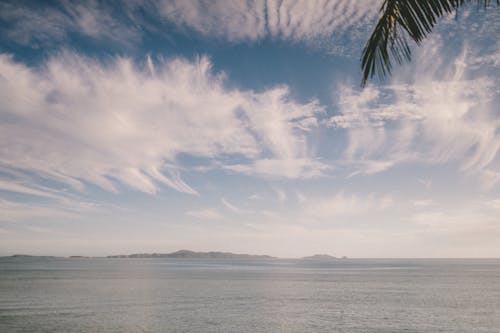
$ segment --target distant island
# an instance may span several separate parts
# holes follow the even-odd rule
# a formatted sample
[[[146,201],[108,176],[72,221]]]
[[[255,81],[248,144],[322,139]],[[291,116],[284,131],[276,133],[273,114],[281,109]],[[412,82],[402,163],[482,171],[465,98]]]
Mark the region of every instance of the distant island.
[[[0,256],[0,258],[19,258],[17,259],[27,258],[38,259],[36,258],[47,259],[61,259],[65,258],[70,259],[107,258],[163,258],[210,259],[279,259],[279,258],[267,255],[238,254],[236,253],[215,251],[205,252],[199,252],[188,250],[179,250],[179,251],[168,253],[138,253],[132,254],[110,255],[104,257],[77,255],[73,255],[65,257],[38,255],[20,254],[16,254],[8,256]],[[295,260],[327,261],[347,259],[348,258],[344,256],[340,258],[326,254],[315,254],[315,255],[303,257]]]
[[[13,254],[15,255],[8,256],[4,256],[1,258],[59,258],[61,257],[53,256],[41,255],[37,255],[19,254]]]
[[[300,259],[307,260],[313,260],[324,261],[335,260],[339,259],[337,257],[326,254],[315,254],[315,255],[303,257],[303,258]],[[346,259],[346,257],[342,257],[342,259]]]
[[[111,255],[106,258],[183,258],[206,259],[211,259],[209,258],[218,259],[276,259],[274,256],[263,255],[238,254],[227,252],[198,252],[187,250],[180,250],[175,252],[169,253],[145,253],[125,255]]]

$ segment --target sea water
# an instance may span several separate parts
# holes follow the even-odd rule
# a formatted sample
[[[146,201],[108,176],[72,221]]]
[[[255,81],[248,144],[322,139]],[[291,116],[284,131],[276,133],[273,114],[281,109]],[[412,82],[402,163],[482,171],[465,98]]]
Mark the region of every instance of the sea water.
[[[98,332],[176,332],[328,332],[365,333],[415,332],[500,333],[500,260],[416,260],[402,260],[350,259],[324,262],[299,260],[161,259],[117,259],[95,258],[63,259],[47,258],[1,258],[0,263],[0,332],[62,332],[67,333]]]

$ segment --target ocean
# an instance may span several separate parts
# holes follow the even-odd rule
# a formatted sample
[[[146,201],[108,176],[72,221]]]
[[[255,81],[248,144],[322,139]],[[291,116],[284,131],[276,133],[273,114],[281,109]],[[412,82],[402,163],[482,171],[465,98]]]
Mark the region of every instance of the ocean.
[[[0,258],[0,333],[30,332],[93,333],[166,332],[170,333],[243,332],[311,332],[380,333],[403,332],[500,333],[500,259],[349,259],[326,262],[285,259],[265,260],[195,259],[19,258]]]

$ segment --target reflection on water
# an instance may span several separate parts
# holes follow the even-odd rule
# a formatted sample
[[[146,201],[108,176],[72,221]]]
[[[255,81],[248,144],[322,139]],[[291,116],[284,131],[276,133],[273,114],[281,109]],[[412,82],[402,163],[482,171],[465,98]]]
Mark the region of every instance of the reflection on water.
[[[354,259],[329,262],[315,262],[295,260],[259,260],[129,259],[70,259],[0,258],[0,332],[251,332],[385,332],[497,332],[500,325],[500,260],[368,260]]]

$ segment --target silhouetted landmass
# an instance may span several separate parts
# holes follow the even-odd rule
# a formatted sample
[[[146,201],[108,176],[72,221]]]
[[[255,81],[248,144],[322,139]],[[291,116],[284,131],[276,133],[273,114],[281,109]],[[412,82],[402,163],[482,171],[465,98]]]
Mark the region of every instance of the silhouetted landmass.
[[[10,256],[6,256],[0,257],[1,258],[60,258],[62,257],[50,256],[45,256],[35,255],[19,254],[15,254]]]
[[[124,255],[115,255],[107,256],[107,258],[182,258],[209,259],[211,258],[218,259],[272,259],[276,257],[265,255],[235,254],[236,253],[222,252],[198,252],[187,250],[181,250],[171,253],[147,253]]]
[[[337,258],[333,256],[326,254],[316,254],[314,255],[301,258],[304,260],[320,260],[324,261],[331,260],[337,260]]]
[[[189,250],[181,250],[171,253],[142,253],[123,255],[111,255],[104,258],[176,258],[211,259],[276,259],[278,258],[267,255],[236,254],[235,253],[214,251],[208,252],[197,252]],[[344,256],[339,258],[326,254],[318,254],[301,258],[301,260],[315,260],[322,261],[346,259],[348,258]],[[0,256],[0,258],[32,258],[34,259],[41,258],[39,259],[64,258],[59,256],[46,256],[22,254],[15,254],[8,256]],[[78,255],[67,256],[68,259],[91,258],[102,258],[104,257],[94,257]]]

